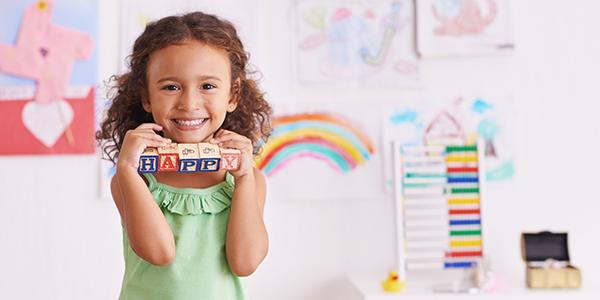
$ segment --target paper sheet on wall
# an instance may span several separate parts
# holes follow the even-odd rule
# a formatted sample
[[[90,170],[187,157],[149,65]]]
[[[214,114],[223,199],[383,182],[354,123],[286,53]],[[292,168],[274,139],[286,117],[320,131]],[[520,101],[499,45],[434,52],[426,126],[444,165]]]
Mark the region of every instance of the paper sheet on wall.
[[[433,57],[490,53],[498,52],[513,48],[509,16],[509,0],[418,0],[417,5],[417,49],[421,57]]]
[[[273,198],[306,200],[321,199],[371,199],[383,194],[381,163],[378,137],[380,110],[366,108],[362,105],[347,105],[341,106],[318,104],[320,105],[287,105],[275,106],[274,131],[257,161],[257,165],[269,179],[269,192]]]
[[[418,84],[419,67],[414,49],[414,25],[413,4],[412,0],[376,1],[328,1],[305,0],[297,2],[293,9],[295,38],[292,45],[296,58],[297,78],[301,84],[315,86],[321,85],[329,87],[333,85],[343,87],[380,88],[396,88],[408,86],[414,86]]]
[[[0,17],[3,21],[3,25],[0,29],[0,111],[6,117],[2,119],[4,136],[10,140],[0,148],[0,154],[94,153],[93,139],[93,112],[97,67],[97,55],[94,44],[97,28],[97,4],[95,0],[81,1],[67,0],[55,1],[51,0],[25,1],[0,2]]]
[[[384,163],[384,173],[387,191],[392,191],[392,170],[391,141],[397,139],[408,145],[430,144],[438,142],[459,143],[475,143],[478,138],[483,139],[486,147],[485,160],[485,175],[488,182],[511,180],[515,174],[514,156],[515,152],[515,119],[516,115],[512,98],[506,95],[490,95],[464,94],[456,97],[442,96],[424,96],[428,101],[421,99],[408,99],[385,109],[382,124],[383,143],[387,149],[383,149]]]

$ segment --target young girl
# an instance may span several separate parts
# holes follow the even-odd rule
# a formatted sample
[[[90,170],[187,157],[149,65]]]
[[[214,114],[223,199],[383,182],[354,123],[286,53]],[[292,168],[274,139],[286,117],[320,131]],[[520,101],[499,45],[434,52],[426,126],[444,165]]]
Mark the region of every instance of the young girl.
[[[122,219],[125,269],[120,299],[134,300],[243,299],[243,291],[238,277],[252,274],[265,257],[268,249],[268,238],[263,219],[266,188],[264,176],[253,165],[253,155],[257,153],[259,140],[268,138],[271,129],[269,123],[271,109],[254,81],[248,77],[247,56],[232,24],[207,13],[195,12],[184,15],[167,17],[148,25],[143,33],[135,42],[130,60],[130,71],[118,77],[112,104],[96,138],[103,143],[104,151],[115,164],[117,171],[111,182],[112,195]],[[240,169],[233,171],[185,173],[171,172],[139,175],[137,169],[140,155],[145,148],[162,146],[172,142],[181,143],[210,142],[224,148],[235,148],[242,152]]]

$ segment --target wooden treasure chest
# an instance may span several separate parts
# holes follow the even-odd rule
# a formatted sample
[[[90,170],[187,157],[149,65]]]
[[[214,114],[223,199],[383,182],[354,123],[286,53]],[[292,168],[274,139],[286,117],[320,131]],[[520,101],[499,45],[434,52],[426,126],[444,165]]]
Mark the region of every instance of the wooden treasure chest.
[[[521,251],[523,259],[526,264],[526,277],[528,288],[579,288],[581,285],[581,273],[579,269],[571,265],[568,247],[568,233],[555,233],[544,231],[537,233],[523,233],[521,237]]]

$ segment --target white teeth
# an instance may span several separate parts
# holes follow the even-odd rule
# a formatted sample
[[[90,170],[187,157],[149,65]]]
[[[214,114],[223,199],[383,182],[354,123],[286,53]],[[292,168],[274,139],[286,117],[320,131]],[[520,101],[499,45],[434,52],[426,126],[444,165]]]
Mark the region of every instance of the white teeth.
[[[178,125],[185,126],[195,126],[199,125],[203,123],[205,119],[186,120],[180,120],[176,119],[174,120]]]

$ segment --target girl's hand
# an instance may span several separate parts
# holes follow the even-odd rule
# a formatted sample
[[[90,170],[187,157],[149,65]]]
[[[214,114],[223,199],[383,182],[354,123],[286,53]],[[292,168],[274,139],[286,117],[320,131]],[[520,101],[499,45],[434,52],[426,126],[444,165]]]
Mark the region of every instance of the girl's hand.
[[[237,179],[248,174],[253,174],[254,161],[253,158],[253,145],[251,140],[244,136],[228,130],[221,129],[216,132],[214,136],[210,141],[210,143],[215,144],[222,148],[231,148],[240,150],[241,152],[240,166],[238,170],[230,170],[229,172]]]
[[[140,125],[135,129],[126,131],[123,143],[119,152],[117,167],[129,167],[137,170],[141,154],[146,147],[155,147],[164,146],[170,143],[170,139],[162,137],[155,132],[162,130],[162,126],[152,123],[145,123]]]

